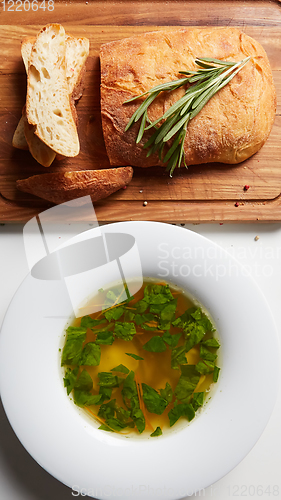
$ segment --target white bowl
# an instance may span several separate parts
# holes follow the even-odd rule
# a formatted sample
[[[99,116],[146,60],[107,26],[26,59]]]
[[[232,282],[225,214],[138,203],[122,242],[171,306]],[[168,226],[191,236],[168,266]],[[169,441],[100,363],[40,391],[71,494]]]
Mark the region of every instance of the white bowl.
[[[46,281],[36,279],[29,274],[15,295],[4,320],[0,341],[0,387],[4,407],[13,429],[24,446],[37,462],[56,478],[73,489],[73,495],[84,494],[100,499],[149,499],[174,500],[191,495],[220,479],[241,461],[254,445],[264,429],[273,409],[279,383],[279,344],[275,325],[269,308],[261,292],[240,264],[218,246],[205,238],[184,228],[153,222],[124,222],[96,228],[81,234],[72,241],[82,240],[100,233],[128,233],[135,237],[144,276],[157,277],[174,283],[184,288],[205,306],[217,326],[221,343],[222,367],[216,389],[211,399],[195,420],[160,437],[139,439],[121,437],[116,434],[101,431],[69,399],[63,386],[59,353],[67,318],[73,314],[63,281]]]

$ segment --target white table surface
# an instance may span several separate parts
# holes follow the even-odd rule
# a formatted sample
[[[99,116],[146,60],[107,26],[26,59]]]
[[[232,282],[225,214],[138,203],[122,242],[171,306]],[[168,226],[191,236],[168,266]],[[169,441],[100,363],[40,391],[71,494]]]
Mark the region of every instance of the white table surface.
[[[263,292],[272,310],[281,340],[281,224],[251,224],[247,225],[237,224],[205,225],[186,225],[187,228],[205,236],[222,246],[246,266]],[[187,498],[213,498],[217,500],[227,500],[228,498],[281,499],[281,392],[280,390],[272,416],[264,432],[252,450],[239,465],[217,483]],[[60,483],[41,468],[30,456],[22,446],[12,430],[1,404],[0,409],[0,500],[66,500],[78,496],[75,492]],[[1,225],[0,233],[0,325],[10,302],[18,287],[28,272],[23,243],[22,225]]]

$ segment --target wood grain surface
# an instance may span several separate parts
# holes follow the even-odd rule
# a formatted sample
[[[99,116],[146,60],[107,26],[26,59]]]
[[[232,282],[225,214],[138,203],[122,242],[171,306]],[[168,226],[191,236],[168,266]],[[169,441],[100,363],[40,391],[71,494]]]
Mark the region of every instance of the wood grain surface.
[[[281,5],[279,1],[202,0],[190,1],[125,1],[54,1],[54,10],[16,11],[16,2],[8,4],[8,0],[0,5],[0,222],[11,222],[26,221],[52,205],[34,196],[18,192],[15,186],[16,179],[47,172],[104,168],[110,168],[104,145],[100,117],[99,87],[100,81],[99,50],[101,43],[164,27],[209,26],[236,26],[259,41],[267,52],[271,65],[277,93],[277,113],[270,137],[261,150],[251,158],[239,165],[209,164],[179,169],[171,180],[163,168],[157,167],[148,169],[134,168],[134,177],[128,188],[120,191],[94,205],[99,222],[131,220],[154,220],[171,222],[260,221],[281,221]],[[81,152],[78,157],[55,161],[49,169],[40,166],[28,152],[14,149],[11,144],[13,134],[25,103],[26,77],[20,51],[20,45],[23,38],[37,33],[40,28],[50,22],[58,22],[64,25],[66,31],[76,36],[87,36],[90,40],[90,53],[87,63],[84,94],[77,107],[81,145]],[[246,192],[243,188],[245,184],[251,186]]]

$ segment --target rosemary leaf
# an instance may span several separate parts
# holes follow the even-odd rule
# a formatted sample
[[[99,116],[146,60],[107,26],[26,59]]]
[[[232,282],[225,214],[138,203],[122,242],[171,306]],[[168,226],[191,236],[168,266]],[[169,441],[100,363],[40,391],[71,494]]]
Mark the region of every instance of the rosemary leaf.
[[[182,108],[180,114],[180,116],[183,116],[186,112],[190,110],[192,103],[194,99],[194,97],[191,97],[187,102]]]
[[[147,121],[147,110],[146,110],[143,115],[141,123],[138,134],[136,141],[137,145],[140,142],[143,136],[144,130],[145,130],[145,126]]]
[[[207,102],[217,91],[220,84],[217,82],[216,84],[209,88],[204,92],[200,94],[194,102],[193,101],[192,108],[193,110],[200,107],[200,111],[202,109]],[[192,115],[193,118],[196,115]]]
[[[180,79],[168,82],[167,82],[163,84],[160,84],[145,92],[139,95],[133,97],[125,101],[124,104],[129,103],[142,97],[153,92],[157,92],[173,90],[183,85],[187,81],[183,81],[187,79]]]
[[[146,111],[149,106],[154,100],[158,95],[161,92],[159,91],[155,92],[154,92],[149,96],[147,97],[139,107],[135,116],[135,120],[133,121],[137,122],[145,111]]]
[[[155,144],[157,144],[161,141],[164,141],[164,137],[165,137],[176,122],[177,121],[179,117],[179,113],[177,113],[169,120],[164,121],[164,122],[158,130],[158,132],[157,136],[155,140]]]
[[[153,127],[154,127],[162,120],[167,120],[170,116],[174,114],[174,112],[178,111],[178,109],[182,107],[182,105],[186,103],[186,101],[190,100],[190,96],[186,91],[186,94],[172,105],[164,114],[163,116],[156,120],[147,127],[146,126],[146,130],[148,130]]]
[[[146,143],[144,144],[143,148],[145,149],[151,146],[154,142],[158,134],[159,129],[156,129],[156,130]]]
[[[163,139],[163,142],[165,142],[169,141],[178,130],[182,128],[182,126],[186,124],[189,120],[190,118],[190,114],[186,114],[188,115],[184,115],[184,116],[169,132]]]
[[[174,152],[180,142],[182,138],[182,131],[179,131],[176,137],[173,142],[173,143],[171,147],[168,151],[163,160],[165,163],[170,159]]]
[[[208,62],[214,64],[225,66],[233,66],[237,63],[233,62],[227,61],[224,61],[217,59],[205,57],[196,58],[196,60],[195,61],[197,65],[200,62]]]

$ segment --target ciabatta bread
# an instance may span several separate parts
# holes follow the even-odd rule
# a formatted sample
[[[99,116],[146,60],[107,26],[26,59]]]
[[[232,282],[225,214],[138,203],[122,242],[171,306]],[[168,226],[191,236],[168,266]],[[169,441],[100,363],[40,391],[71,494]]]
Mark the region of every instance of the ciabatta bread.
[[[64,28],[58,24],[51,24],[46,26],[40,31],[32,48],[28,73],[28,82],[26,106],[26,113],[29,124],[35,126],[35,134],[46,144],[56,152],[62,155],[72,157],[78,155],[80,147],[77,131],[71,108],[66,73],[66,64],[65,60],[66,46],[66,36]]]
[[[260,149],[268,137],[274,121],[276,102],[275,90],[270,66],[266,53],[259,43],[236,28],[197,28],[193,29],[180,29],[152,32],[113,42],[102,45],[100,50],[101,66],[101,107],[103,131],[107,151],[111,165],[130,165],[144,167],[155,165],[163,165],[156,154],[146,157],[148,151],[142,147],[154,131],[146,131],[140,144],[135,143],[140,123],[138,122],[125,133],[125,128],[131,116],[145,98],[124,105],[124,101],[140,94],[159,84],[181,78],[179,71],[197,70],[198,66],[194,62],[196,57],[207,57],[230,61],[239,61],[251,55],[250,60],[240,72],[227,85],[211,98],[196,117],[189,122],[184,146],[185,160],[188,165],[212,162],[235,164],[245,160]],[[184,94],[185,88],[171,92],[161,93],[148,109],[148,116],[151,122],[162,116],[167,109]]]
[[[38,196],[53,203],[58,204],[88,195],[91,196],[92,201],[97,201],[106,197],[123,187],[128,185],[132,178],[134,170],[130,167],[122,167],[111,169],[77,171],[67,172],[51,173],[36,175],[26,179],[18,180],[16,184],[19,190]]]

